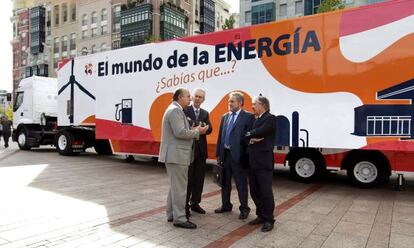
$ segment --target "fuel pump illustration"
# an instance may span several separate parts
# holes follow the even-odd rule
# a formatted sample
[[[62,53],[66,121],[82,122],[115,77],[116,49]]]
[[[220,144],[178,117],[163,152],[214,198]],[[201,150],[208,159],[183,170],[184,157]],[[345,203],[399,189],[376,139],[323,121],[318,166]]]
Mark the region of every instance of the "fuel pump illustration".
[[[120,101],[122,102],[115,105],[116,109],[115,112],[115,119],[116,121],[120,121],[121,119],[121,123],[127,125],[132,125],[132,99],[123,99]]]

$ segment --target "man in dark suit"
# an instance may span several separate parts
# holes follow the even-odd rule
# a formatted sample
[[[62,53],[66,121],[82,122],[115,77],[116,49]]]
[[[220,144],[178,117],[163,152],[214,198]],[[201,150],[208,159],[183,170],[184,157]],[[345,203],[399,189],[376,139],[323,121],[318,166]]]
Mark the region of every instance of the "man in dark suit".
[[[205,135],[200,135],[199,139],[194,141],[194,160],[189,167],[188,176],[188,182],[186,202],[186,214],[190,216],[190,209],[195,212],[202,214],[207,213],[200,205],[204,182],[206,167],[206,160],[208,156],[207,151],[207,143],[206,136],[212,132],[212,127],[209,118],[209,113],[205,110],[201,108],[201,104],[205,101],[205,91],[198,88],[193,91],[192,100],[192,105],[185,109],[185,113],[191,124],[195,126],[203,126],[208,125],[209,127]]]
[[[232,177],[234,178],[240,203],[239,211],[240,210],[239,219],[245,219],[249,216],[250,209],[248,205],[247,169],[242,163],[246,154],[244,141],[246,141],[245,136],[246,132],[249,131],[253,121],[253,115],[243,110],[244,98],[242,93],[238,92],[231,92],[229,95],[228,107],[229,105],[229,112],[224,115],[221,120],[220,128],[218,137],[216,154],[218,162],[222,162],[224,165],[225,177],[221,192],[222,198],[222,206],[215,210],[216,213],[230,212],[232,209],[232,203],[230,202],[231,190],[231,183]]]
[[[248,224],[254,225],[263,224],[261,231],[266,232],[272,230],[275,221],[273,213],[275,208],[274,199],[272,188],[272,180],[274,165],[274,159],[273,152],[276,130],[276,117],[269,113],[270,105],[268,99],[262,96],[258,96],[253,101],[252,108],[256,119],[253,124],[252,128],[246,135],[249,140],[248,152],[250,169],[249,172],[250,194],[256,206],[256,210],[257,218]]]

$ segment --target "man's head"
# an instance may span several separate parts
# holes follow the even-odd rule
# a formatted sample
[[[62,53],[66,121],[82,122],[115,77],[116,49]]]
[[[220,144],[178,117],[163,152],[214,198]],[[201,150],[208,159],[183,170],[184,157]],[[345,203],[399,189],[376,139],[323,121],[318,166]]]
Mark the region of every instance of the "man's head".
[[[180,104],[181,107],[184,108],[188,106],[190,102],[191,98],[189,90],[182,88],[180,88],[176,90],[173,96],[173,101],[175,101]]]
[[[236,112],[242,108],[244,103],[244,97],[242,93],[240,92],[234,91],[229,94],[229,98],[228,103],[229,111],[234,112]]]
[[[204,89],[198,88],[194,90],[192,95],[192,99],[194,107],[199,108],[200,108],[201,104],[204,102],[205,98],[205,91],[203,90]]]
[[[252,108],[254,115],[259,116],[265,112],[270,110],[270,105],[269,101],[266,97],[262,96],[255,97],[252,103]]]

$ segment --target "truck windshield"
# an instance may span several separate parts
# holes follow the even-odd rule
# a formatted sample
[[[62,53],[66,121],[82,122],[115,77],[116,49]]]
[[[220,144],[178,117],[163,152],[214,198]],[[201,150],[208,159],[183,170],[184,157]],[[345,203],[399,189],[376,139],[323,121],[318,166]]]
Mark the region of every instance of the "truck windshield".
[[[23,102],[24,92],[17,92],[16,98],[13,110],[14,112],[21,106]]]

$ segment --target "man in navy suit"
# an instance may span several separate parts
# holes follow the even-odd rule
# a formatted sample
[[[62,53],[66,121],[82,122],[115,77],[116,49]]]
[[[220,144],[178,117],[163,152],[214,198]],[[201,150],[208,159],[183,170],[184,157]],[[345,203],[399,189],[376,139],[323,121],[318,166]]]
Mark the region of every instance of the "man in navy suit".
[[[245,219],[249,216],[250,209],[248,205],[247,169],[243,162],[246,160],[246,140],[245,135],[250,129],[254,119],[252,114],[247,112],[242,109],[244,102],[243,94],[239,92],[231,92],[229,95],[228,107],[229,105],[229,112],[222,117],[218,137],[216,153],[218,162],[222,162],[224,165],[225,177],[221,192],[222,200],[222,206],[215,210],[216,213],[230,212],[233,206],[230,200],[231,192],[231,183],[232,177],[234,178],[240,203],[239,211],[240,210],[239,219]]]
[[[206,135],[209,135],[212,131],[212,127],[209,118],[209,113],[205,110],[201,108],[201,104],[205,101],[205,90],[198,88],[193,91],[192,98],[192,105],[187,107],[184,111],[191,124],[195,126],[203,126],[208,125],[209,127],[206,134],[200,135],[199,139],[194,141],[194,160],[189,167],[188,176],[188,182],[186,202],[186,213],[188,217],[190,214],[190,209],[195,212],[202,214],[207,213],[200,205],[204,182],[206,167],[206,160],[208,156]]]
[[[272,181],[274,165],[274,158],[273,153],[276,130],[276,117],[269,113],[270,107],[268,99],[262,96],[258,96],[253,101],[252,108],[256,119],[253,124],[252,128],[246,135],[249,140],[248,150],[250,170],[249,171],[250,194],[256,206],[257,219],[249,222],[250,225],[256,225],[263,224],[261,231],[266,232],[272,230],[275,221],[273,213],[275,208],[274,199],[272,188]]]

